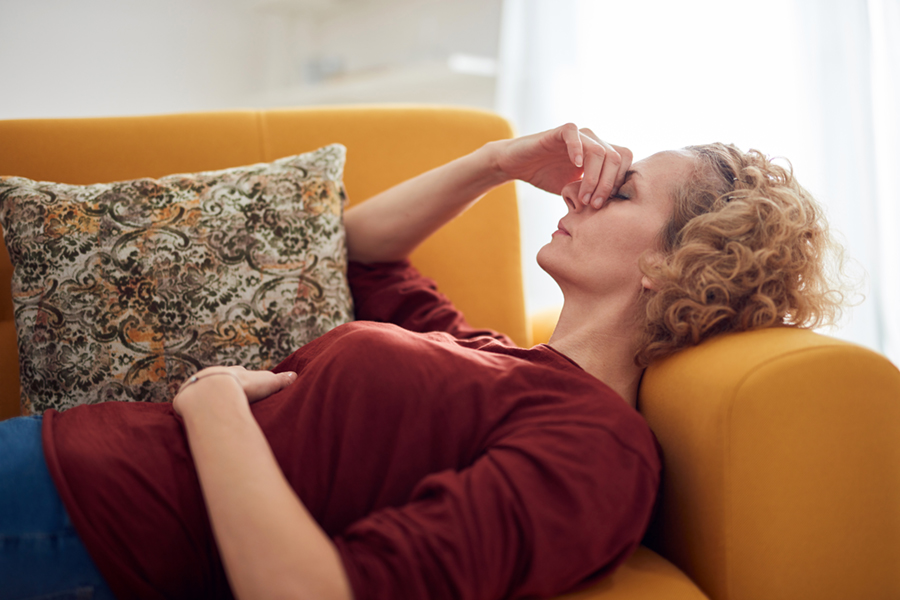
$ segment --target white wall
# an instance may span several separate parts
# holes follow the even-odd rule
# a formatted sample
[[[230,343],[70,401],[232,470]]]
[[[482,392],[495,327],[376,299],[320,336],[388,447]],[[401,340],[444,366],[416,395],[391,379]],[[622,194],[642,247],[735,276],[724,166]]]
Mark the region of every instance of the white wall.
[[[500,2],[496,0],[394,0],[390,2],[380,1],[356,2],[357,8],[353,10],[346,8],[323,17],[317,30],[312,31],[314,54],[344,58],[348,72],[406,64],[429,60],[441,60],[455,53],[496,57],[500,20]]]
[[[494,69],[499,43],[501,0],[319,0],[328,8],[316,10],[302,8],[312,0],[260,0],[259,9],[266,14],[268,26],[274,33],[270,41],[269,86],[253,98],[257,105],[387,102],[409,102],[453,104],[493,108],[495,93]],[[487,67],[487,73],[479,73],[471,58]]]
[[[141,114],[280,105],[387,101],[434,102],[492,107],[494,96],[494,77],[465,73],[447,66],[453,55],[497,57],[501,0],[0,0],[0,71],[3,75],[3,91],[0,95],[0,118],[94,116]],[[331,78],[313,77],[317,65],[332,68]]]
[[[115,0],[0,0],[0,71],[3,75],[3,92],[0,96],[0,118],[91,116],[173,112],[222,108],[243,104],[249,93],[260,85],[260,19],[246,3],[229,0],[156,0],[139,2]]]

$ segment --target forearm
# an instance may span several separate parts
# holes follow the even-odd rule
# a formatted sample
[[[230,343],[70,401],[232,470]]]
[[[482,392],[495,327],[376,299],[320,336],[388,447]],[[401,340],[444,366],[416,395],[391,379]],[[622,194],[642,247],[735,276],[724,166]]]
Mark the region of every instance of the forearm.
[[[229,377],[220,377],[184,392],[207,395],[181,404],[189,442],[217,543],[233,592],[237,598],[335,598],[348,599],[353,597],[336,548],[309,514],[284,477],[261,430],[253,417],[241,387]]]
[[[348,210],[344,216],[349,259],[363,262],[380,262],[404,259],[424,240],[446,223],[461,213],[491,189],[511,179],[497,168],[494,159],[496,143],[492,143],[470,154],[397,185]]]

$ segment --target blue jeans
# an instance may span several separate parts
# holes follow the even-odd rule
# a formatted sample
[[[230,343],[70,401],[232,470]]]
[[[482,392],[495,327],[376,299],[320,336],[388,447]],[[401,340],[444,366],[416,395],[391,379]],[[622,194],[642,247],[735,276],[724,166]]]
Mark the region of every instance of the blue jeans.
[[[45,600],[80,599],[114,600],[114,596],[97,570],[74,529],[49,474],[44,458],[41,439],[41,417],[17,417],[0,423],[0,600],[40,599]]]

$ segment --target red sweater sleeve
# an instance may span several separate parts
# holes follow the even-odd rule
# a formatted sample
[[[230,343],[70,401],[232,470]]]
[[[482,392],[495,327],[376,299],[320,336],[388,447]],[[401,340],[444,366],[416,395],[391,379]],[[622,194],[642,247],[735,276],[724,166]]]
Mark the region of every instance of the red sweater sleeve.
[[[448,298],[439,292],[434,281],[421,275],[407,260],[398,262],[365,264],[350,262],[348,269],[348,277],[354,302],[356,319],[396,324],[408,330],[422,333],[439,331],[448,333],[459,339],[469,339],[484,336],[488,336],[511,346],[516,345],[506,335],[490,330],[473,328]]]
[[[410,504],[378,511],[352,525],[335,539],[357,600],[392,598],[454,599],[544,597],[559,594],[595,577],[604,576],[631,554],[639,543],[649,521],[658,484],[658,468],[648,464],[640,454],[619,441],[615,433],[592,430],[578,423],[561,423],[497,446],[462,471],[444,471],[427,477],[416,487]],[[598,460],[585,460],[585,437],[596,439],[587,452],[602,452],[603,471],[596,471]]]

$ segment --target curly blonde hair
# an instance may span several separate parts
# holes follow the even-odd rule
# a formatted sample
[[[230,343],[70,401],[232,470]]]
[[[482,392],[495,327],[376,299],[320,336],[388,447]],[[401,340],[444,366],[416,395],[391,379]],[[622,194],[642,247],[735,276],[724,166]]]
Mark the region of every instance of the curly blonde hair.
[[[811,195],[795,180],[791,167],[778,166],[757,150],[745,153],[732,145],[718,143],[684,148],[696,158],[696,167],[686,183],[676,189],[674,214],[661,233],[662,260],[643,259],[642,270],[654,283],[655,292],[647,296],[644,336],[635,360],[641,366],[719,334],[785,325],[810,328],[833,323],[839,317],[844,295],[832,282],[827,255],[833,254],[839,269],[843,262],[843,250],[831,239],[822,211]]]

